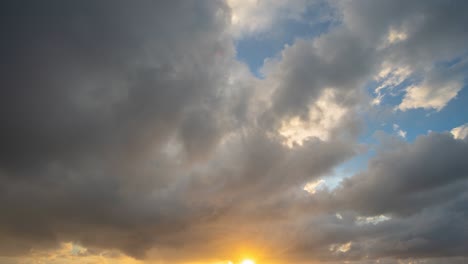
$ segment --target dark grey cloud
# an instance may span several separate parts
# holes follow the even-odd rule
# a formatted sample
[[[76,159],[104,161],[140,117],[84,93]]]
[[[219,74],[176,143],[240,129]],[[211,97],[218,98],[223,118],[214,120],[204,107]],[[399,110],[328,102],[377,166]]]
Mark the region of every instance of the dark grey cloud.
[[[298,235],[295,240],[295,245],[291,247],[289,256],[297,256],[298,262],[306,256],[318,258],[325,261],[342,260],[352,260],[365,263],[366,259],[372,262],[381,259],[409,261],[456,256],[466,258],[466,249],[468,240],[466,207],[468,176],[466,161],[467,141],[453,138],[450,134],[431,133],[425,136],[421,136],[413,143],[400,142],[396,146],[394,139],[392,144],[383,144],[380,152],[370,160],[368,169],[346,179],[335,189],[317,191],[314,195],[296,200],[291,206],[300,206],[296,211],[303,212],[303,219],[310,219],[296,226],[307,236]],[[359,223],[358,218],[385,216],[385,220],[379,223],[365,222]],[[335,249],[350,242],[348,251],[340,252]]]
[[[206,258],[211,249],[211,243],[199,248],[200,240],[222,241],[223,233],[211,229],[231,217],[240,219],[255,208],[255,201],[267,198],[292,184],[299,187],[308,179],[322,175],[354,153],[353,143],[316,141],[294,151],[281,144],[279,138],[260,128],[250,127],[249,90],[254,86],[249,82],[232,80],[235,71],[242,75],[242,66],[235,62],[232,41],[226,31],[229,11],[224,3],[217,1],[167,2],[145,1],[137,3],[122,1],[93,1],[68,4],[60,1],[3,3],[2,23],[4,40],[0,49],[6,65],[2,70],[0,180],[2,218],[0,222],[2,255],[26,254],[29,250],[53,247],[61,242],[73,241],[95,250],[113,248],[142,259],[150,248],[156,248],[162,251],[185,248],[187,254],[164,253],[166,259]],[[236,241],[246,237],[245,231],[232,237]],[[230,228],[236,230],[236,224],[230,223]],[[195,252],[205,252],[205,257]]]
[[[373,47],[365,45],[349,31],[341,28],[312,40],[297,39],[293,45],[284,48],[279,59],[267,61],[263,70],[266,74],[266,83],[273,89],[271,97],[271,106],[263,117],[269,123],[281,122],[284,118],[298,116],[305,120],[310,118],[310,110],[321,98],[327,91],[332,91],[334,95],[333,102],[338,104],[343,109],[347,109],[348,117],[342,120],[353,120],[356,106],[365,101],[366,96],[362,87],[376,65]],[[358,122],[350,122],[343,129],[349,132]]]
[[[466,43],[468,39],[468,35],[463,25],[467,23],[467,18],[463,14],[468,8],[467,4],[461,1],[443,1],[436,0],[420,2],[416,1],[409,3],[402,1],[361,1],[357,4],[350,1],[342,1],[337,3],[343,11],[343,19],[348,28],[364,43],[374,45],[378,51],[377,55],[382,70],[393,66],[393,71],[400,69],[406,69],[412,78],[421,81],[412,83],[418,88],[409,90],[404,87],[406,95],[399,107],[403,111],[415,108],[435,109],[440,111],[450,100],[454,99],[463,86],[463,77],[467,71],[464,61],[466,57]],[[449,68],[441,67],[439,65],[462,58],[462,63]],[[402,34],[392,40],[391,33],[395,36]]]
[[[2,190],[2,238],[3,252],[27,251],[33,246],[60,241],[64,239],[81,241],[85,244],[119,248],[132,255],[140,256],[151,240],[137,235],[139,226],[151,223],[154,232],[179,228],[183,224],[165,215],[185,211],[175,202],[166,206],[170,212],[164,212],[148,197],[150,190],[163,189],[173,178],[171,165],[159,154],[161,146],[178,131],[182,136],[179,140],[191,156],[206,155],[220,137],[221,129],[216,115],[206,116],[205,111],[221,111],[223,104],[216,91],[227,82],[228,75],[222,69],[229,66],[233,50],[232,44],[225,33],[227,8],[223,3],[210,1],[174,2],[145,1],[135,4],[124,1],[92,1],[76,3],[19,1],[2,3],[2,27],[3,39],[1,53],[4,60],[1,79],[1,150],[0,155]]]
[[[413,144],[403,143],[399,146],[385,145],[377,155],[369,161],[368,169],[342,182],[341,186],[336,189],[333,194],[345,205],[368,215],[376,215],[388,213],[401,214],[411,214],[424,208],[439,203],[444,203],[456,197],[466,189],[466,179],[468,175],[468,169],[465,158],[468,153],[468,145],[466,141],[454,139],[451,134],[440,134],[432,133],[426,136],[419,136]]]
[[[2,131],[2,161],[8,161],[3,166],[13,166],[17,160],[26,159],[51,158],[55,156],[74,155],[98,145],[139,144],[138,142],[123,142],[131,138],[142,138],[149,136],[163,139],[178,123],[185,108],[211,103],[215,88],[225,76],[220,72],[216,73],[216,66],[221,66],[232,48],[222,35],[223,26],[226,22],[223,16],[216,16],[216,12],[227,12],[225,6],[191,2],[183,3],[160,3],[146,1],[134,6],[123,1],[111,2],[99,1],[87,3],[64,4],[59,2],[31,3],[24,2],[5,4],[2,16],[6,42],[2,45],[2,55],[5,59],[3,74],[2,120],[5,125]],[[181,39],[180,32],[184,32],[190,43]],[[208,64],[212,67],[199,67]]]

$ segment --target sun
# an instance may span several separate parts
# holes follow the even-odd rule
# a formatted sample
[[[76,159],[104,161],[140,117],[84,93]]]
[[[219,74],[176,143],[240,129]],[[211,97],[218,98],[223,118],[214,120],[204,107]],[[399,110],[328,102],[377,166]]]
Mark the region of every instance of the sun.
[[[241,264],[255,264],[255,262],[254,261],[249,259],[246,259],[242,261]]]

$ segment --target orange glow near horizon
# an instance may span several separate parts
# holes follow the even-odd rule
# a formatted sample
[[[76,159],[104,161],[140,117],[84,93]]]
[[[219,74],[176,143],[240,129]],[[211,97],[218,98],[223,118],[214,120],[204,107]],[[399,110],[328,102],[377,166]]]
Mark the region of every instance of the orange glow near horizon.
[[[255,264],[255,262],[253,260],[249,259],[245,259],[240,263],[243,264]]]

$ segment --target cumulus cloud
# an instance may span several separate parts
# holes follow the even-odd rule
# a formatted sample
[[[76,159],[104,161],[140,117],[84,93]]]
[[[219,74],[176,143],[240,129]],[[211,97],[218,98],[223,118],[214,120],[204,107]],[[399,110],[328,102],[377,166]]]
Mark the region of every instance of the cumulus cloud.
[[[455,198],[464,191],[468,169],[465,165],[464,158],[468,150],[468,146],[466,141],[459,142],[453,138],[451,134],[442,134],[432,133],[425,136],[419,136],[414,143],[402,143],[398,146],[383,146],[378,155],[369,161],[368,170],[361,172],[350,178],[344,180],[340,186],[334,191],[335,198],[339,200],[339,206],[349,207],[372,216],[385,213],[402,214],[411,214],[437,203],[442,203]]]
[[[235,38],[246,38],[266,34],[271,34],[272,30],[276,30],[285,22],[292,21],[307,24],[334,20],[332,14],[333,10],[328,7],[327,1],[319,0],[297,0],[292,2],[285,0],[226,0],[227,3],[230,8],[231,12],[230,18],[231,24],[230,30]],[[313,21],[310,15],[306,18],[306,14],[311,10],[320,10],[320,12],[314,12],[314,16]]]
[[[433,133],[419,138],[413,143],[404,143],[393,149],[384,148],[370,161],[368,170],[360,172],[342,181],[341,185],[333,190],[324,190],[317,192],[304,201],[302,210],[311,210],[340,211],[325,217],[317,217],[317,212],[305,226],[309,226],[310,237],[302,237],[295,242],[298,249],[313,248],[318,250],[310,253],[329,261],[334,258],[359,259],[358,263],[366,263],[365,259],[369,258],[374,260],[388,258],[394,260],[412,258],[421,259],[435,257],[458,256],[466,256],[464,249],[468,235],[464,227],[466,223],[466,207],[468,176],[466,163],[464,158],[468,149],[466,140],[460,142],[447,133],[441,134]],[[327,256],[321,253],[319,249],[321,244],[329,244],[335,253],[339,253],[341,247],[346,248],[346,255]],[[320,226],[320,231],[311,231],[311,228]],[[351,242],[350,247],[343,247]]]
[[[439,111],[446,106],[448,102],[455,98],[463,86],[462,77],[461,75],[463,71],[458,70],[455,68],[460,68],[461,64],[457,64],[458,67],[453,67],[448,71],[438,71],[429,73],[423,83],[410,86],[406,88],[406,92],[401,103],[398,105],[398,109],[404,111],[411,109],[421,108],[428,109],[434,109]]]
[[[468,40],[462,25],[467,22],[465,17],[461,14],[466,8],[465,4],[457,1],[434,1],[406,3],[402,1],[386,1],[382,3],[371,1],[362,1],[356,4],[351,1],[339,1],[338,4],[343,11],[343,20],[356,36],[360,37],[362,42],[375,46],[378,50],[378,56],[383,56],[380,60],[380,71],[376,72],[375,76],[385,72],[382,83],[376,88],[376,99],[373,104],[379,104],[385,94],[391,94],[396,92],[391,88],[396,88],[411,76],[416,76],[424,81],[418,84],[406,84],[403,90],[405,94],[403,100],[399,106],[400,110],[419,108],[440,110],[457,95],[462,86],[459,78],[466,72],[466,67],[460,65],[443,70],[434,65],[440,62],[448,61],[458,57],[465,57],[464,53],[466,49],[464,45]],[[390,91],[381,90],[385,88]]]
[[[284,145],[276,129],[257,124],[258,114],[266,112],[268,108],[255,109],[250,101],[255,99],[255,82],[242,64],[234,60],[235,54],[231,36],[226,29],[230,26],[228,5],[218,1],[161,3],[152,1],[129,3],[124,1],[100,2],[89,1],[69,5],[61,2],[41,3],[4,3],[2,25],[10,27],[1,51],[9,68],[2,72],[1,118],[2,122],[0,164],[2,213],[0,250],[2,254],[21,255],[34,250],[53,248],[63,242],[74,241],[91,250],[115,249],[133,257],[182,261],[230,256],[227,252],[248,238],[252,224],[237,232],[235,223],[227,224],[232,219],[244,219],[249,214],[255,215],[254,204],[295,186],[300,189],[306,182],[327,172],[334,166],[353,155],[355,143],[335,140],[307,139],[301,147],[291,149]],[[218,225],[233,232],[232,237],[225,238],[224,230],[214,231]],[[183,246],[186,253],[182,255],[175,252]],[[212,242],[201,245],[200,240]],[[219,241],[227,242],[222,248]]]
[[[231,20],[234,34],[236,35],[249,34],[263,32],[271,28],[279,16],[283,16],[283,19],[289,17],[298,19],[305,11],[307,7],[307,1],[297,1],[293,3],[288,3],[287,1],[279,0],[272,1],[244,0],[228,0],[227,2],[231,10]]]
[[[465,139],[467,137],[468,133],[468,124],[465,124],[463,125],[452,129],[451,132],[455,139]]]

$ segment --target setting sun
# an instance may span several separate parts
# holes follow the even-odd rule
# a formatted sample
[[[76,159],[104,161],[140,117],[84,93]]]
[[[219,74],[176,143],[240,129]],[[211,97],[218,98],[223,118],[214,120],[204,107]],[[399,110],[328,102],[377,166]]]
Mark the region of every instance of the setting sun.
[[[255,262],[254,261],[249,259],[246,259],[242,261],[241,264],[255,264]]]

